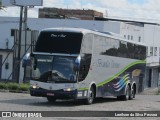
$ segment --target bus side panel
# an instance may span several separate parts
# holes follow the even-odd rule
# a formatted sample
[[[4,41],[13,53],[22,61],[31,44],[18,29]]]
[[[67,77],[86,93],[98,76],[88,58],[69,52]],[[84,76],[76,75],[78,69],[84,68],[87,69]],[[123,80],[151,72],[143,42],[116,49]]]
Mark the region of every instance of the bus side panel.
[[[115,96],[122,95],[125,93],[125,88],[126,84],[130,82],[131,83],[140,78],[140,76],[144,74],[145,70],[145,61],[139,60],[141,61],[131,59],[116,57],[100,55],[93,55],[92,58],[92,62],[91,67],[92,65],[92,71],[90,71],[90,75],[93,78],[87,81],[91,81],[90,82],[94,80],[96,82],[97,88],[97,97],[101,97],[103,96],[110,95],[110,94]]]

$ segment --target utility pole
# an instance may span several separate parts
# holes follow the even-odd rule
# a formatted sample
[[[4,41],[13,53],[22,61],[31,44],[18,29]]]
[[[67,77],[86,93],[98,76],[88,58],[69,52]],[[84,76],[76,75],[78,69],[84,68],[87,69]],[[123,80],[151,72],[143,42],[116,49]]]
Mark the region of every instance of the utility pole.
[[[21,56],[21,43],[22,29],[23,15],[23,8],[25,7],[21,6],[20,7],[20,17],[19,30],[19,36],[18,49],[18,68],[17,73],[18,71],[17,76],[17,83],[21,82],[20,81],[20,70]]]
[[[28,9],[28,6],[25,6],[24,9],[24,22],[23,29],[25,32],[25,55],[27,51],[27,19],[28,13],[27,15],[28,11],[27,13]],[[23,79],[23,83],[25,83],[26,73],[26,67],[24,67],[24,72]]]

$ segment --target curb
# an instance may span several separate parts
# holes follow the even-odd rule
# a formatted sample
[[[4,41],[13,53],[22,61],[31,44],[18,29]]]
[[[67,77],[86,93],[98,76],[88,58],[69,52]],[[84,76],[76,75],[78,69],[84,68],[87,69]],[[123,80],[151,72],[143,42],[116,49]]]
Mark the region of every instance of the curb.
[[[8,92],[13,93],[22,93],[29,94],[29,91],[22,91],[10,90],[6,90],[0,89],[0,92],[3,92],[10,93]]]
[[[9,90],[0,89],[0,92],[9,92]]]
[[[146,88],[148,89],[144,89],[144,91],[138,94],[143,95],[159,95],[160,94],[158,88]]]

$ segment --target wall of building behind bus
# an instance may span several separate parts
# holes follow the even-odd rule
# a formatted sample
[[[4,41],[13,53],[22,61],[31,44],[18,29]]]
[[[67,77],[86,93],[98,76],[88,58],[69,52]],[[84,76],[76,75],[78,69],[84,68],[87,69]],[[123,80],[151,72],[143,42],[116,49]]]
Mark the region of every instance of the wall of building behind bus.
[[[149,25],[145,25],[144,28],[144,36],[145,42],[148,46],[147,61],[146,78],[146,82],[145,87],[149,87],[154,88],[159,86],[160,88],[159,84],[160,86],[160,82],[159,80],[160,78],[159,73],[160,75],[160,71],[159,68],[160,70],[159,64],[160,66],[160,28],[159,26]]]
[[[21,59],[26,55],[24,54],[29,53],[33,52],[34,48],[39,32],[34,30],[34,31],[29,30],[27,31],[22,31],[21,46],[20,53],[20,57]],[[13,71],[14,71],[13,75],[13,79],[17,79],[18,75],[17,77],[17,73],[16,69],[17,69],[19,64],[18,59],[18,52],[19,48],[18,50],[19,40],[19,30],[14,30],[14,42],[15,46],[13,60],[14,60],[13,63],[14,61]],[[23,82],[24,78],[23,79],[24,73],[24,68],[22,68],[22,63],[21,65],[22,61],[20,64],[20,81],[19,81],[20,83]]]
[[[0,77],[1,80],[5,80],[9,77],[12,72],[13,68],[13,52],[5,50],[0,50],[0,54],[2,57],[2,63],[4,61],[9,52],[10,52],[9,56],[2,67],[1,69],[0,67],[1,71],[1,79]],[[11,78],[9,80],[13,79],[12,78],[12,75]],[[1,63],[0,62],[1,65],[0,66],[3,64]]]
[[[143,31],[144,33],[144,28],[143,24],[131,23],[125,23],[121,22],[120,31],[121,29],[120,33],[123,37],[130,41],[134,41],[144,43],[144,36]]]
[[[46,28],[57,27],[79,27],[83,28],[96,30],[101,31],[109,31],[115,33],[120,34],[124,33],[121,30],[121,22],[103,21],[84,20],[80,20],[62,19],[53,19],[35,18],[29,18],[28,21],[28,28],[32,30],[41,30]],[[1,31],[0,36],[3,32],[3,36],[1,38],[2,40],[6,39],[7,36],[10,37],[10,29],[18,29],[19,25],[19,19],[15,17],[0,17],[0,26],[1,24],[0,33]],[[10,45],[13,44],[13,37],[11,41],[10,39]],[[2,45],[1,43],[0,48],[3,48],[3,44]],[[129,32],[129,30],[126,30],[126,32]]]
[[[159,68],[147,67],[146,72],[146,78],[144,82],[144,88],[155,88],[159,86],[160,82],[160,73]]]
[[[28,29],[34,30],[38,30],[39,31],[46,28],[57,27],[79,27],[83,28],[96,30],[103,31],[108,31],[113,32],[119,34],[120,32],[120,23],[118,22],[101,21],[85,20],[80,20],[62,19],[54,19],[36,18],[29,18],[28,21]],[[5,43],[5,39],[7,39],[8,38],[10,43],[9,44],[9,48],[11,48],[14,43],[13,38],[12,36],[11,38],[11,29],[18,29],[19,27],[19,18],[15,17],[0,17],[0,36],[1,36],[0,40],[2,43],[1,45],[0,43],[0,48],[4,48]]]
[[[154,67],[159,66],[159,62],[160,50],[160,28],[159,26],[149,25],[145,25],[144,28],[144,36],[145,42],[148,46],[147,61],[148,65],[147,63],[147,66],[152,67]]]

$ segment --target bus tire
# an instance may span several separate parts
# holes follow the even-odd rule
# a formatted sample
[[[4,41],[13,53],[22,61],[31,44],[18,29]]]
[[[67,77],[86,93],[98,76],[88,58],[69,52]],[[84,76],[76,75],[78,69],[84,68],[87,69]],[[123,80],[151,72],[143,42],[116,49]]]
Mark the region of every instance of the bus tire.
[[[130,88],[128,84],[126,90],[124,97],[123,96],[123,100],[129,100],[130,94]]]
[[[89,105],[93,103],[95,96],[95,90],[93,86],[92,86],[89,91],[88,96],[86,100],[86,104]]]
[[[54,103],[56,100],[56,98],[49,96],[47,96],[47,99],[49,103]]]
[[[129,100],[130,94],[130,88],[128,84],[126,90],[125,95],[117,96],[117,99],[120,100],[127,100],[125,101]]]
[[[131,99],[135,98],[135,88],[133,87],[130,92],[129,100],[133,100]]]

